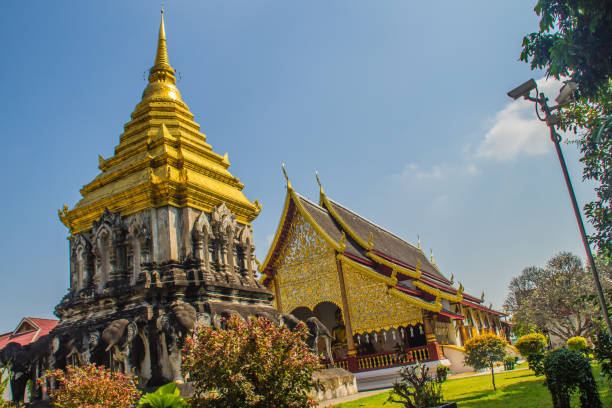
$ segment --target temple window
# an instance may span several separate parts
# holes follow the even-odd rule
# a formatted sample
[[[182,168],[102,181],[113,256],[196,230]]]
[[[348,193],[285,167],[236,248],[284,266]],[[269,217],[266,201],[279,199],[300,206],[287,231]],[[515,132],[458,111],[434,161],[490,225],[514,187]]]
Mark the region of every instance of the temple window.
[[[215,265],[218,263],[218,259],[217,255],[216,246],[214,242],[210,242],[208,246],[209,258],[211,265]]]

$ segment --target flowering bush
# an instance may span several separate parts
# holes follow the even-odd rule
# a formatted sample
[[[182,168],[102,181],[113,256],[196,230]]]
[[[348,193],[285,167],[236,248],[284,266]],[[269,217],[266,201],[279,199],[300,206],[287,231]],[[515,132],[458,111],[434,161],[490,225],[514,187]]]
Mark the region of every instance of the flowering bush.
[[[117,372],[112,372],[104,367],[91,364],[83,367],[68,366],[66,371],[58,370],[48,371],[46,376],[55,377],[59,384],[59,388],[48,390],[54,406],[64,408],[124,408],[134,406],[138,400],[141,393],[137,390],[134,378]]]
[[[293,331],[287,328],[274,324],[263,318],[251,318],[245,321],[233,315],[227,322],[227,329],[219,330],[209,327],[198,327],[191,336],[187,337],[183,353],[183,371],[194,385],[195,393],[191,402],[193,407],[254,407],[261,408],[310,407],[317,404],[307,395],[313,385],[312,374],[319,366],[319,358],[312,353],[303,340],[307,333],[305,325],[301,324]]]

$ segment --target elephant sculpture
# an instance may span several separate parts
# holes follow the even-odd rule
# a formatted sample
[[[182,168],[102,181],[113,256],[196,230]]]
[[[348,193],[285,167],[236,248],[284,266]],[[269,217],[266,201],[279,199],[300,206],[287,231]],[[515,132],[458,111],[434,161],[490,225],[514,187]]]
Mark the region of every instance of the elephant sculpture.
[[[100,335],[99,331],[94,331],[90,332],[85,330],[82,330],[68,340],[67,350],[69,350],[66,356],[67,361],[77,363],[82,366],[90,364],[92,351],[99,345]]]
[[[309,317],[305,323],[308,330],[308,334],[305,339],[306,343],[315,354],[319,354],[318,346],[321,339],[324,343],[325,350],[324,354],[332,364],[334,364],[333,355],[331,349],[332,337],[330,332],[324,324],[316,317]],[[292,314],[281,314],[279,319],[281,324],[286,326],[291,330],[295,330],[295,329],[301,321]]]
[[[28,381],[31,380],[32,385],[31,392],[33,397],[40,397],[40,388],[36,380],[41,373],[43,360],[49,345],[50,338],[47,336],[43,336],[35,342],[24,346],[14,343],[10,343],[0,351],[0,365],[10,364],[11,370],[10,385],[13,402],[23,402]]]
[[[101,337],[106,345],[105,351],[110,352],[111,368],[117,363],[125,374],[131,374],[135,363],[130,352],[132,343],[138,333],[136,322],[125,319],[118,319],[111,322],[104,330]]]
[[[177,301],[170,304],[170,309],[168,313],[160,316],[157,320],[157,327],[161,334],[161,341],[160,360],[162,372],[166,380],[177,382],[183,382],[181,370],[181,349],[184,338],[195,328],[197,320],[197,314],[195,308],[186,302]]]

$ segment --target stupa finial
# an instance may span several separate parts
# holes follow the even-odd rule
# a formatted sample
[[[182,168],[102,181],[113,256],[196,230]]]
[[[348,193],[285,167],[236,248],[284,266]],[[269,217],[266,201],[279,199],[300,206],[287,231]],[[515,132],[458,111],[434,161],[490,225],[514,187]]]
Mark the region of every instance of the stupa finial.
[[[157,50],[154,64],[149,71],[149,83],[143,94],[143,100],[154,97],[168,99],[181,100],[180,93],[175,85],[176,81],[175,72],[169,62],[166,40],[165,26],[164,21],[164,10],[162,5],[161,12],[161,19],[158,36]]]
[[[166,38],[165,34],[164,17],[164,10],[162,4],[161,11],[161,21],[159,31],[157,52],[154,66],[165,65],[169,66],[169,62],[167,53]]]

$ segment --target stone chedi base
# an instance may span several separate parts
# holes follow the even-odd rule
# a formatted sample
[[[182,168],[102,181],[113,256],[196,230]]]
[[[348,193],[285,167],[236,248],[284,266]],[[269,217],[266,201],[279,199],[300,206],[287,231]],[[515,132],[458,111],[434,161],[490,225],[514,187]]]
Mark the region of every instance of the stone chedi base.
[[[330,368],[317,371],[313,374],[313,380],[319,383],[320,387],[312,389],[310,394],[316,401],[324,401],[358,393],[356,378],[354,374],[341,368]]]
[[[186,334],[198,324],[221,328],[223,319],[232,314],[261,316],[278,321],[278,312],[271,306],[272,294],[255,280],[254,258],[251,231],[248,226],[238,224],[226,205],[220,204],[210,214],[189,208],[164,207],[125,217],[106,211],[89,231],[80,233],[70,238],[71,254],[71,289],[55,310],[61,321],[52,333],[53,339],[48,366],[61,367],[71,363],[84,364],[93,362],[138,375],[141,386],[148,386],[183,380],[180,367],[182,342]]]

